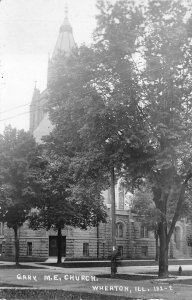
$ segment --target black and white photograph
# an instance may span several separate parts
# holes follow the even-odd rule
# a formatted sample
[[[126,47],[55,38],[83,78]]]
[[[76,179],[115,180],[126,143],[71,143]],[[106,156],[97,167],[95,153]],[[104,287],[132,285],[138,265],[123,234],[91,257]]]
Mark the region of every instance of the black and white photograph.
[[[192,300],[192,0],[0,0],[0,300],[139,300]]]

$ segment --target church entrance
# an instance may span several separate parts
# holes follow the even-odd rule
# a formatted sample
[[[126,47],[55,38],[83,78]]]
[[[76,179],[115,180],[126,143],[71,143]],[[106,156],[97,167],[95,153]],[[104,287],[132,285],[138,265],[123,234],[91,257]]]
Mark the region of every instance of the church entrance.
[[[57,238],[59,237],[55,236],[49,236],[49,256],[57,256],[58,252],[57,247]],[[66,236],[63,236],[62,239],[62,256],[65,257],[66,255]]]

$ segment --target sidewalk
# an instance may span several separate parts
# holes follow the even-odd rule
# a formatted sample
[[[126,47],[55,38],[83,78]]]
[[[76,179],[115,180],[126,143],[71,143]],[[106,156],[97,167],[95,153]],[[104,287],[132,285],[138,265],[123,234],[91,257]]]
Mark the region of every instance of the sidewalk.
[[[48,259],[45,263],[39,262],[41,263],[35,262],[23,262],[19,265],[30,266],[34,268],[37,267],[45,270],[45,269],[53,271],[59,271],[60,273],[67,274],[69,273],[82,274],[82,272],[90,275],[94,274],[110,274],[110,265],[109,267],[103,266],[105,267],[98,267],[68,268],[58,266],[54,264],[55,265],[49,265],[46,263],[56,263],[56,258],[50,258],[52,259]],[[122,274],[126,274],[135,275],[133,274],[142,275],[146,275],[150,276],[149,272],[150,273],[159,271],[158,270],[158,266],[156,265],[149,266],[149,265],[145,266],[141,265],[142,266],[119,266],[118,269],[118,273]],[[179,264],[175,265],[169,265],[169,271],[172,272],[172,271],[177,272],[180,265],[182,268],[182,273],[185,271],[192,271],[192,264],[192,260],[189,260],[191,263],[190,265],[182,264],[182,260],[177,260],[177,264],[179,261]],[[171,280],[170,281],[174,279],[177,280],[188,279],[192,279],[192,275],[190,276],[182,276],[182,274],[180,275],[173,276],[167,280]],[[1,261],[0,263],[0,267],[1,269],[1,265],[10,265],[8,266],[14,265],[14,262],[9,262]],[[152,277],[156,276],[158,281],[163,281],[166,279],[159,279],[157,275],[151,274]]]
[[[48,265],[43,263],[33,262],[24,262],[19,264],[25,266],[30,266],[34,268],[37,267],[39,269],[35,269],[38,273],[38,270],[40,269],[44,270],[56,271],[60,273],[61,274],[80,274],[85,273],[90,276],[92,275],[103,274],[110,274],[111,270],[110,271],[110,267],[99,267],[77,268],[67,268],[54,265]],[[158,272],[158,266],[122,266],[118,267],[118,274],[120,274],[141,275],[145,275],[158,278],[154,280],[161,281],[165,281],[169,280],[170,282],[174,280],[177,280],[192,279],[192,275],[190,276],[175,275],[165,279],[160,279],[159,280],[158,275],[152,274],[149,273]],[[182,273],[186,271],[192,271],[192,264],[190,265],[185,265],[179,264],[177,265],[170,265],[169,267],[169,271],[172,272],[177,272],[180,265],[182,268]],[[0,262],[0,267],[1,269],[1,265],[8,265],[10,266],[15,264],[12,262]],[[51,263],[53,260],[48,261]],[[18,271],[22,269],[16,269]],[[182,261],[179,262],[182,263]],[[28,269],[23,269],[26,270]]]
[[[40,269],[1,269],[1,265],[12,265],[15,263],[7,262],[0,262],[0,282],[2,289],[4,284],[11,286],[16,285],[18,286],[42,290],[59,290],[75,292],[81,293],[91,293],[94,295],[98,294],[116,296],[125,297],[121,299],[145,299],[188,300],[192,300],[192,286],[172,284],[173,278],[165,279],[170,282],[165,284],[165,280],[152,277],[148,274],[149,279],[145,280],[130,280],[103,278],[97,278],[96,275],[102,275],[110,274],[110,267],[77,268],[64,268],[56,266],[50,266],[40,263],[21,263],[22,266],[40,267]],[[128,266],[118,268],[118,274],[142,274],[150,272],[157,271],[158,266]],[[192,279],[192,276],[176,276],[176,280],[188,279]],[[192,264],[190,265],[182,265],[183,270],[192,270]],[[170,271],[177,270],[179,265],[172,265],[169,267]],[[65,299],[64,297],[60,299]]]

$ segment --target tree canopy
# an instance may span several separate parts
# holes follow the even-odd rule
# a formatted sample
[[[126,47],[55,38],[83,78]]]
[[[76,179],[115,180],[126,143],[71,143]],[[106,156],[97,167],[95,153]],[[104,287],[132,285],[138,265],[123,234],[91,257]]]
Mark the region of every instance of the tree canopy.
[[[62,157],[57,155],[52,149],[52,144],[47,143],[42,147],[42,151],[40,160],[44,167],[39,175],[39,181],[40,187],[38,197],[38,199],[34,205],[36,209],[31,212],[29,219],[29,226],[33,229],[45,228],[46,230],[53,229],[57,231],[58,235],[57,245],[58,253],[58,263],[61,263],[62,247],[62,229],[66,229],[67,226],[78,227],[85,230],[91,226],[97,226],[99,222],[105,222],[106,216],[106,211],[100,191],[95,182],[86,180],[86,182],[79,184],[79,180],[75,180],[76,175],[71,167],[69,156],[68,157],[63,154]]]
[[[3,135],[1,135],[0,146],[0,175],[1,197],[0,199],[1,203],[1,221],[7,222],[8,226],[12,228],[15,226],[21,226],[25,220],[28,213],[31,207],[31,200],[35,199],[35,193],[32,187],[32,181],[34,178],[35,173],[31,163],[34,157],[37,152],[37,146],[33,137],[29,133],[22,130],[18,130],[7,127],[5,130]]]
[[[180,215],[185,202],[185,194],[192,176],[191,161],[191,77],[191,16],[189,10],[184,1],[150,1],[141,8],[136,1],[117,1],[113,4],[107,1],[101,0],[96,3],[99,11],[97,18],[97,25],[94,35],[94,44],[90,47],[83,46],[75,50],[69,58],[66,57],[55,62],[54,79],[50,86],[49,112],[55,128],[51,137],[56,146],[57,153],[65,152],[72,160],[77,170],[86,165],[88,173],[92,171],[92,179],[98,180],[98,175],[102,182],[108,183],[106,174],[112,166],[122,176],[127,175],[135,180],[144,177],[148,179],[152,187],[154,204],[161,213],[161,220],[159,224],[160,251],[159,276],[167,276],[168,268],[168,245],[176,223]],[[172,221],[168,224],[167,215],[167,208],[170,200],[172,204]]]
[[[0,137],[0,220],[7,223],[7,226],[13,229],[15,234],[15,239],[17,244],[16,251],[16,263],[18,263],[19,254],[18,249],[17,231],[19,227],[23,225],[27,218],[30,210],[37,196],[36,191],[35,184],[37,177],[37,171],[34,167],[33,162],[38,154],[38,149],[35,141],[31,134],[22,130],[17,130],[8,126]]]
[[[154,162],[148,176],[152,186],[154,197],[154,202],[156,206],[162,213],[162,219],[159,225],[160,249],[160,269],[159,274],[163,276],[167,276],[168,268],[168,262],[166,256],[168,252],[168,245],[176,223],[180,215],[185,201],[185,196],[186,190],[189,186],[188,182],[192,176],[192,154],[191,149],[192,125],[191,118],[192,116],[191,105],[191,35],[189,32],[191,21],[191,17],[184,2],[176,1],[149,1],[149,5],[146,11],[145,31],[141,41],[141,54],[144,65],[140,71],[142,81],[144,109],[148,115],[147,122],[147,129],[149,137],[149,142],[153,149]],[[169,202],[174,199],[174,210],[170,226],[168,223],[167,216]]]
[[[115,248],[115,184],[116,180],[115,176],[120,174],[125,165],[134,168],[139,164],[147,165],[149,156],[146,148],[148,144],[144,142],[146,134],[144,130],[143,119],[141,115],[139,92],[140,87],[138,83],[136,71],[133,64],[131,51],[135,51],[135,43],[139,30],[140,20],[140,14],[137,10],[128,21],[129,7],[118,1],[114,7],[109,5],[110,9],[103,10],[102,2],[97,4],[101,12],[96,31],[94,44],[90,47],[84,46],[74,50],[69,57],[59,54],[54,63],[52,80],[48,87],[50,94],[48,108],[54,127],[52,134],[45,140],[55,146],[54,151],[60,156],[67,155],[70,160],[71,167],[75,170],[76,178],[74,190],[81,191],[82,185],[97,185],[97,191],[101,192],[110,186],[111,190],[112,216],[112,247]],[[111,24],[111,20],[117,17],[116,15],[120,16],[122,22]],[[117,37],[121,32],[121,40],[119,44]],[[126,50],[127,42],[129,37],[129,48]],[[90,190],[85,188],[84,195]],[[107,19],[111,10],[111,19]]]
[[[40,187],[41,187],[38,199],[35,204],[37,211],[32,212],[30,218],[30,225],[33,229],[37,229],[43,227],[48,230],[52,228],[56,230],[63,229],[67,226],[79,227],[86,230],[88,226],[96,226],[98,222],[105,222],[105,218],[106,214],[104,204],[103,206],[102,198],[99,192],[95,190],[97,186],[92,181],[89,186],[83,184],[79,187],[74,180],[74,173],[69,170],[69,162],[67,158],[63,156],[60,158],[54,154],[53,156],[44,151],[43,152],[41,158],[44,163],[44,167],[40,175]]]

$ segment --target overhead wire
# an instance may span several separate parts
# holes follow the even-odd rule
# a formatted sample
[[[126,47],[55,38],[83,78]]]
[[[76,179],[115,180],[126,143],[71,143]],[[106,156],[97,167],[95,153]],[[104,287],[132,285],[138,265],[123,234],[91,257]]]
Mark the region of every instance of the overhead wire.
[[[0,119],[0,122],[6,121],[20,116],[23,115],[28,114],[32,112],[36,112],[41,110],[44,106],[40,106],[38,104],[34,106],[37,106],[37,109],[33,110],[29,110],[26,112],[20,113],[9,117],[3,118],[5,119]],[[93,88],[88,91],[83,93],[81,93],[81,97],[90,94],[90,92],[93,92]],[[121,83],[125,82],[126,81],[131,78],[132,78],[131,76],[127,76],[126,79],[122,80]],[[79,91],[77,90],[83,87],[81,86],[77,86],[77,87],[72,90],[75,91]],[[126,72],[120,72],[116,75],[119,75],[124,73]],[[117,93],[119,92],[117,92],[113,94],[113,96]],[[22,105],[24,106],[28,105],[26,104],[27,105]]]
[[[136,74],[142,77],[143,86],[144,84],[145,88],[144,88],[146,91],[146,87],[144,81],[144,74],[141,74],[141,70],[138,69],[142,68],[146,66],[146,63],[141,64],[137,62],[135,62],[134,58],[131,56],[130,58],[133,62],[136,68],[138,73]],[[16,106],[12,108],[2,111],[0,111],[0,115],[1,114],[8,112],[13,111],[26,106],[30,104],[32,102],[29,102],[22,105]],[[7,120],[12,119],[19,116],[30,113],[31,112],[29,109],[29,111],[17,114],[3,119],[0,119],[0,122],[6,121]],[[149,73],[155,71],[163,69],[163,65],[162,67],[159,67],[145,70],[145,73]],[[121,72],[117,72],[117,75],[121,75],[128,72],[125,70]],[[132,74],[130,77],[130,75],[125,78],[127,79],[120,81],[123,82],[133,77]],[[78,86],[73,89],[74,91],[80,89],[78,88],[82,88],[82,86]],[[110,55],[105,55],[101,58],[105,58],[110,57]],[[87,93],[83,93],[82,96],[87,94],[90,92],[85,92]],[[77,74],[80,76],[81,74],[82,73]],[[192,68],[192,67],[188,67],[189,69]],[[39,109],[35,110],[38,111]],[[123,45],[123,42],[122,43]]]
[[[6,110],[0,111],[0,114],[6,113],[12,111],[17,110],[19,108],[26,106],[30,104],[30,102],[16,106],[10,108]]]
[[[0,122],[15,118],[16,117],[26,114],[30,113],[31,112],[29,109],[29,111],[17,114],[10,117],[4,118],[5,119],[0,119]],[[21,108],[30,104],[30,102],[27,103],[19,106],[18,106],[11,108],[7,110],[5,110],[1,112],[0,113],[1,114],[11,111],[13,111],[19,108]],[[161,68],[153,68],[155,69],[151,69],[146,72],[151,72],[153,71],[163,69]],[[133,77],[131,76],[127,76],[126,79],[122,80],[121,82],[127,81],[129,79]],[[81,94],[81,96],[84,96],[90,93],[90,91],[93,91],[93,89],[85,93]],[[127,72],[127,70],[126,70],[122,72],[118,72],[117,75],[120,75]],[[83,86],[78,86],[73,90],[75,91],[82,87]],[[140,73],[139,75],[141,75]]]
[[[19,108],[21,108],[30,104],[30,102],[26,103],[22,105],[17,106],[3,111],[0,111],[0,114],[3,114],[8,112],[13,111]],[[138,70],[138,67],[141,68],[145,66],[147,65],[145,63],[140,65],[139,66],[140,62],[135,63],[135,65]],[[162,66],[161,68],[157,68],[145,70],[145,74],[146,73],[153,71],[162,69]],[[121,42],[120,43],[119,41],[117,46],[127,45],[127,41],[126,40]],[[6,120],[6,119],[10,119],[20,115],[21,114],[16,114],[18,115],[14,115],[14,116],[2,119],[0,119],[0,122]],[[106,57],[110,57],[111,56],[107,54],[107,55],[102,56],[103,59],[108,58]],[[127,71],[122,71],[124,72],[120,72],[117,74],[122,74]],[[131,55],[130,58],[134,61],[134,59],[133,58]],[[28,113],[30,112],[25,112]],[[130,54],[132,55],[132,53]],[[78,86],[77,88],[79,88]],[[23,112],[22,114],[24,114]],[[143,79],[143,76],[142,77]]]

